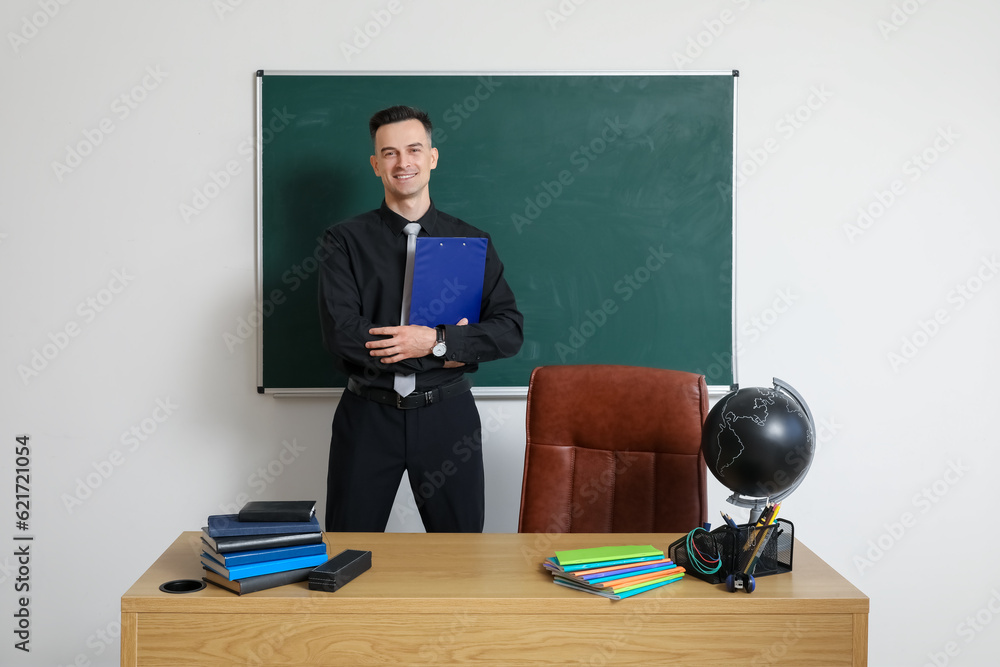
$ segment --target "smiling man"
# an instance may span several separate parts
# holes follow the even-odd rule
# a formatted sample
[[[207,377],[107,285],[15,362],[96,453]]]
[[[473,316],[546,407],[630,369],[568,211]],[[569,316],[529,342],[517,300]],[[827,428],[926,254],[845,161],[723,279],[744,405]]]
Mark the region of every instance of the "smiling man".
[[[516,355],[523,340],[523,320],[493,244],[488,242],[479,323],[461,321],[432,328],[401,322],[409,234],[443,237],[490,237],[484,232],[435,208],[429,193],[430,175],[438,164],[438,150],[431,145],[432,125],[426,113],[411,107],[395,106],[375,113],[368,124],[375,151],[369,162],[385,188],[382,207],[341,222],[326,231],[324,247],[330,252],[320,271],[319,303],[324,343],[349,380],[333,419],[327,487],[326,530],[376,532],[385,530],[402,474],[406,472],[427,532],[482,532],[484,521],[484,480],[480,418],[465,374],[477,371],[479,363]]]

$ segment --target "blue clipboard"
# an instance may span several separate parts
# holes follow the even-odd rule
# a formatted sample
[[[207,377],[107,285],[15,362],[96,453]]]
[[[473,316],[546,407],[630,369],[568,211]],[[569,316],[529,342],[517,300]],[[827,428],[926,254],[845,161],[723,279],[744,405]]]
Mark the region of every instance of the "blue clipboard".
[[[456,324],[461,318],[467,318],[470,323],[479,323],[488,239],[477,237],[464,238],[448,237],[417,237],[416,245],[410,315],[409,323],[433,327],[442,324]]]

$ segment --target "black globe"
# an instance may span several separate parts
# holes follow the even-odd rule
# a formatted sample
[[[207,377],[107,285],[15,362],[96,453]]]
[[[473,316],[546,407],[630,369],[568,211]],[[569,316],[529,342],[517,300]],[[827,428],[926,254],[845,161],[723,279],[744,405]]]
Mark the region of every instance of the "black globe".
[[[753,498],[781,499],[796,488],[807,473],[815,452],[815,427],[807,405],[793,389],[775,379],[775,388],[742,388],[723,396],[707,415],[702,434],[702,450],[708,467],[719,482],[738,495]]]

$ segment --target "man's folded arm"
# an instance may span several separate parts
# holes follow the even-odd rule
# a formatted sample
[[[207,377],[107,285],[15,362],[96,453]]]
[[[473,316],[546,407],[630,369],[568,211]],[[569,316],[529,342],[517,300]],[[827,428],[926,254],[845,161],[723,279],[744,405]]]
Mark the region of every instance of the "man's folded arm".
[[[361,315],[361,298],[355,279],[350,270],[350,260],[340,241],[327,232],[325,243],[329,251],[329,255],[319,268],[319,297],[323,343],[328,351],[351,365],[361,366],[376,373],[417,372],[441,367],[444,361],[431,357],[413,358],[394,363],[383,363],[379,357],[374,357],[364,344],[383,338],[369,333],[370,329],[380,326],[395,326],[396,323],[377,324]]]

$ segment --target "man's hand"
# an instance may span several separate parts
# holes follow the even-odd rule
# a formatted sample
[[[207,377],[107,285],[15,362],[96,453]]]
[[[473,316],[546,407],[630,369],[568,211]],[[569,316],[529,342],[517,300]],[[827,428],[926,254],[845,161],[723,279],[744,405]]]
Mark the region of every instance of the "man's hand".
[[[419,325],[407,325],[403,326],[379,327],[370,329],[369,334],[390,337],[366,343],[366,348],[370,349],[371,356],[381,357],[381,363],[395,363],[410,358],[418,358],[429,355],[437,340],[437,335],[434,329]],[[465,363],[449,360],[444,362],[444,368],[452,368],[461,366]],[[467,318],[462,318],[456,325],[463,326],[468,324]]]
[[[367,342],[365,347],[371,350],[370,355],[376,357],[382,357],[381,363],[395,363],[410,358],[418,358],[428,355],[436,342],[436,333],[434,329],[419,325],[408,325],[404,326],[380,327],[369,329],[370,334],[380,336],[389,336],[389,338]]]

